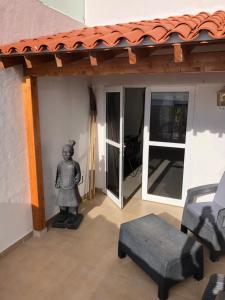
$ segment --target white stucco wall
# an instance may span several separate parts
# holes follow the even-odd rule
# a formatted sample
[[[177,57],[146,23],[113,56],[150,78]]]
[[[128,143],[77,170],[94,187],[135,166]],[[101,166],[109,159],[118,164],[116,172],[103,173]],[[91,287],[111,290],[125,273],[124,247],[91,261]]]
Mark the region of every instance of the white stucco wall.
[[[28,173],[26,140],[25,135],[23,106],[21,101],[22,97],[22,70],[18,68],[12,68],[0,73],[0,150],[0,222],[0,252],[7,248],[10,244],[29,232],[32,228],[32,223]]]
[[[10,69],[0,71],[0,169],[0,253],[32,230],[32,220],[30,200],[28,172],[26,137],[24,125],[23,105],[22,96],[22,70],[15,68],[8,68]],[[10,43],[20,39],[55,33],[61,31],[68,31],[82,24],[45,6],[39,0],[14,0],[10,1],[4,0],[0,0],[0,27],[2,28],[0,38],[0,44]]]
[[[43,77],[38,80],[39,103],[39,107],[41,130],[42,154],[43,164],[44,186],[46,209],[46,219],[48,219],[55,215],[58,210],[58,208],[56,200],[58,191],[54,187],[57,164],[62,160],[61,154],[63,145],[67,143],[69,139],[74,139],[76,142],[74,159],[80,163],[81,171],[84,181],[79,187],[81,196],[87,193],[88,187],[87,165],[88,149],[89,115],[89,105],[88,82],[88,77]]]
[[[184,0],[180,1],[176,0],[169,0],[171,1],[163,0],[154,1],[144,0],[135,1],[123,0],[124,1],[118,0],[111,1],[99,0],[86,0],[85,5],[85,21],[86,25],[90,26],[99,25],[114,24],[124,22],[138,21],[143,20],[147,20],[155,18],[162,18],[170,16],[180,15],[187,14],[193,14],[198,13],[202,11],[213,12],[217,10],[225,9],[225,1],[223,0],[213,1],[215,0]]]
[[[189,174],[188,188],[203,184],[218,182],[225,170],[225,109],[218,108],[216,104],[216,92],[225,86],[224,78],[225,74],[197,75],[198,74],[184,75],[162,75],[152,76],[148,75],[120,76],[114,76],[96,77],[93,83],[98,101],[98,136],[104,137],[104,123],[105,117],[104,104],[104,92],[103,88],[109,86],[131,86],[135,87],[155,86],[157,85],[161,87],[171,85],[179,87],[186,85],[193,86],[196,90],[196,95],[194,105],[194,111],[191,129],[191,134],[189,146],[191,154],[188,163],[188,167],[187,171]],[[104,139],[100,138],[98,141],[98,155],[97,176],[96,183],[99,188],[104,188],[105,180],[105,167],[104,152],[105,150]]]

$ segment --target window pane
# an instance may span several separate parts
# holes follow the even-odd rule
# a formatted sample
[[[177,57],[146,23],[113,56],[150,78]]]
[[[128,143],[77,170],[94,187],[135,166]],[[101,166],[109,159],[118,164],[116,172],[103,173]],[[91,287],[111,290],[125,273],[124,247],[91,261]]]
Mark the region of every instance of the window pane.
[[[151,95],[151,105],[150,128],[150,140],[153,141],[181,143],[185,143],[186,133],[188,104],[189,92],[152,92]]]
[[[184,149],[176,148],[150,146],[149,151],[149,157],[148,180],[148,193],[160,196],[169,197],[179,199],[183,198],[182,197],[183,170],[184,162]]]
[[[107,164],[106,181],[106,185],[107,189],[111,191],[115,196],[119,197],[119,149],[114,146],[107,144]]]
[[[106,127],[107,125],[106,132],[106,138],[119,143],[120,141],[120,93],[118,92],[108,92],[106,95]]]

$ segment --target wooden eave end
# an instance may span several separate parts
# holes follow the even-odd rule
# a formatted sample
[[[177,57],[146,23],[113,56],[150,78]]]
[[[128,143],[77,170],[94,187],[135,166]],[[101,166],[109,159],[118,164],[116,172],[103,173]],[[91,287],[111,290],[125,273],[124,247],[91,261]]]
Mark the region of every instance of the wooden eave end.
[[[181,45],[182,44],[175,44],[173,45],[174,51],[174,62],[176,63],[180,63],[184,62],[185,58],[184,55],[184,51]]]
[[[132,64],[133,65],[137,63],[137,55],[134,49],[133,49],[129,47],[126,49],[128,50],[128,54],[129,64]]]
[[[91,66],[98,66],[98,64],[97,53],[95,52],[90,52],[89,55],[90,62]]]
[[[24,55],[24,60],[26,67],[26,68],[31,69],[33,67],[32,63],[31,58],[27,57],[29,56]]]
[[[59,54],[55,53],[54,56],[57,68],[58,67],[59,68],[63,67],[63,63],[62,58]]]

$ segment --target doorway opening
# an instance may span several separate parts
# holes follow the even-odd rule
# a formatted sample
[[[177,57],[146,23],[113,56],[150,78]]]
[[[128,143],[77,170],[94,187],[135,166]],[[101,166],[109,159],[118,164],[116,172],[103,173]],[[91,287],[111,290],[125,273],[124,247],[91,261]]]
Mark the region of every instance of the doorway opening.
[[[138,193],[138,198],[142,197],[141,189],[142,183],[142,164],[143,142],[144,119],[145,103],[145,88],[130,88],[117,87],[113,88],[108,88],[106,92],[106,104],[105,108],[106,116],[106,133],[105,146],[106,168],[106,193],[121,209],[126,204],[131,197]]]
[[[124,206],[130,198],[134,196],[138,198],[142,198],[142,167],[143,145],[144,116],[145,104],[145,88],[125,88],[124,97],[124,142],[123,165],[124,165],[123,172],[123,190]]]
[[[183,205],[187,189],[187,173],[185,170],[190,153],[187,144],[189,138],[190,126],[190,122],[188,122],[188,114],[190,119],[191,103],[190,99],[193,99],[193,92],[190,87],[174,87],[164,87],[138,88],[134,87],[128,88],[118,87],[107,89],[106,94],[106,175],[106,191],[108,196],[121,208],[126,204],[131,197],[147,200],[176,205]]]

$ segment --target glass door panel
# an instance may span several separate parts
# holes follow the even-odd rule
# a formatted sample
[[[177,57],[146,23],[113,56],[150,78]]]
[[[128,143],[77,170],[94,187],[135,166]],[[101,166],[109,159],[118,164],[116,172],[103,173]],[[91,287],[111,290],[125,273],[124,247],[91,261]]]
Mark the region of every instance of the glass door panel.
[[[105,108],[106,116],[106,153],[105,151],[106,159],[106,188],[107,194],[121,209],[123,206],[122,185],[123,177],[123,88],[114,88],[106,91],[106,104]]]
[[[120,92],[108,92],[106,95],[106,138],[115,142],[119,143],[120,141]]]
[[[146,118],[145,122],[146,126],[145,132],[144,151],[144,164],[148,166],[143,178],[143,198],[161,201],[167,203],[181,201],[183,197],[183,188],[184,166],[186,146],[187,117],[188,113],[189,91],[179,91],[168,89],[168,91],[161,89],[164,91],[149,91],[146,108],[147,110],[145,117]]]
[[[148,178],[148,193],[154,195],[178,199],[182,198],[183,169],[184,167],[184,149],[179,148],[163,147],[149,146],[149,155]]]
[[[188,98],[188,92],[151,92],[151,98],[150,131],[150,140],[153,141],[165,142],[176,143],[185,143],[186,135],[187,120]]]

